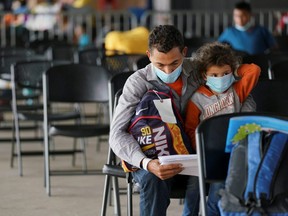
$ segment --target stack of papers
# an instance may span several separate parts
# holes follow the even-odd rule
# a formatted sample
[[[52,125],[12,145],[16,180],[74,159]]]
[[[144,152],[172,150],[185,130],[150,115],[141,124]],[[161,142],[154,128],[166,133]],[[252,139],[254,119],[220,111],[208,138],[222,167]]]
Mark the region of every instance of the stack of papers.
[[[187,175],[197,176],[199,175],[198,168],[198,156],[195,154],[191,154],[189,155],[176,155],[160,156],[158,157],[161,165],[176,163],[179,163],[183,165],[184,169],[181,173],[178,174]]]

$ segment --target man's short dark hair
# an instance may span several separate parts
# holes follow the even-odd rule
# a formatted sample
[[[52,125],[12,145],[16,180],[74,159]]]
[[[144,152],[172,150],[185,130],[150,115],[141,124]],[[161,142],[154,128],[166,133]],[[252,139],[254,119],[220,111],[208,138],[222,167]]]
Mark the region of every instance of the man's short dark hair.
[[[242,10],[246,11],[250,13],[252,12],[251,6],[248,2],[242,1],[237,3],[236,2],[234,9]]]
[[[159,25],[154,28],[151,32],[149,36],[149,40],[148,44],[150,52],[154,48],[155,48],[160,52],[167,53],[172,49],[178,46],[181,52],[184,48],[184,40],[182,35],[178,29],[175,26],[171,25]]]

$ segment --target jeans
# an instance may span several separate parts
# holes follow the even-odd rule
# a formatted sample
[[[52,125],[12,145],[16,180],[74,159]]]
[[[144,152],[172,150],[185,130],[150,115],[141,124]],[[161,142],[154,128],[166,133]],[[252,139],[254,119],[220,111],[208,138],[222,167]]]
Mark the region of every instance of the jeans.
[[[223,182],[218,183],[218,182],[216,183],[211,183],[209,186],[209,191],[207,203],[207,212],[208,216],[220,216],[220,212],[218,206],[218,202],[220,198],[220,197],[219,193],[218,193],[220,189],[224,188],[225,183]]]
[[[169,196],[172,185],[177,182],[174,177],[170,179],[166,180],[162,180],[153,174],[145,170],[142,169],[132,173],[134,179],[140,186],[140,216],[165,216],[168,207],[170,203],[170,198]],[[187,180],[187,185],[184,203],[183,216],[194,216],[198,215],[199,209],[199,184],[198,177],[189,176]]]

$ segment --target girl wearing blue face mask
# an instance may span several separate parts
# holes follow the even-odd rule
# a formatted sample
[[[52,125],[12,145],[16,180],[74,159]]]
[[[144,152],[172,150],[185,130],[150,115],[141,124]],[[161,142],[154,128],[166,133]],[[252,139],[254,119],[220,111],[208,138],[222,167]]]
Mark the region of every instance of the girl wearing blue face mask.
[[[196,150],[195,139],[195,130],[199,123],[205,119],[213,116],[230,113],[245,111],[255,111],[253,105],[250,100],[245,101],[258,80],[260,73],[260,68],[254,64],[246,64],[240,65],[240,60],[234,53],[229,45],[213,42],[204,45],[198,49],[192,57],[193,61],[193,66],[195,69],[203,79],[203,85],[200,86],[193,95],[187,106],[185,125],[186,131],[192,141],[194,149]],[[217,204],[219,199],[218,190],[224,186],[224,183],[212,183],[210,187],[207,204],[208,215],[220,215]],[[237,76],[237,82],[234,76]]]

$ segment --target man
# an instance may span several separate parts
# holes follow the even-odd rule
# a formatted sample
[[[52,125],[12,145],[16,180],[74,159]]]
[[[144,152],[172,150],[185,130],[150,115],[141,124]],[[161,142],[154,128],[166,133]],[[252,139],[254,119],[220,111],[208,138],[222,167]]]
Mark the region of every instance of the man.
[[[234,26],[226,29],[220,36],[218,40],[221,42],[224,42],[230,44],[234,50],[245,52],[250,55],[254,55],[267,53],[276,48],[277,48],[277,43],[272,35],[265,27],[257,25],[253,25],[251,21],[251,13],[252,13],[250,4],[242,1],[236,4],[234,8],[233,13]]]
[[[183,114],[187,103],[198,86],[196,77],[191,73],[192,69],[190,60],[184,58],[187,51],[187,47],[185,47],[183,37],[179,31],[173,26],[169,25],[161,25],[154,28],[149,36],[147,55],[152,63],[137,71],[129,77],[123,89],[123,93],[116,108],[111,126],[109,142],[112,149],[120,158],[141,169],[132,173],[133,177],[140,185],[140,211],[141,215],[155,215],[160,216],[165,215],[170,202],[169,195],[169,189],[173,182],[174,177],[184,169],[180,164],[160,165],[158,159],[150,159],[145,156],[139,145],[132,135],[127,132],[131,119],[135,112],[136,107],[144,94],[150,89],[165,89],[169,88],[172,90],[175,104]],[[199,209],[199,191],[198,178],[190,176],[188,180],[184,205],[183,215],[198,215]]]

